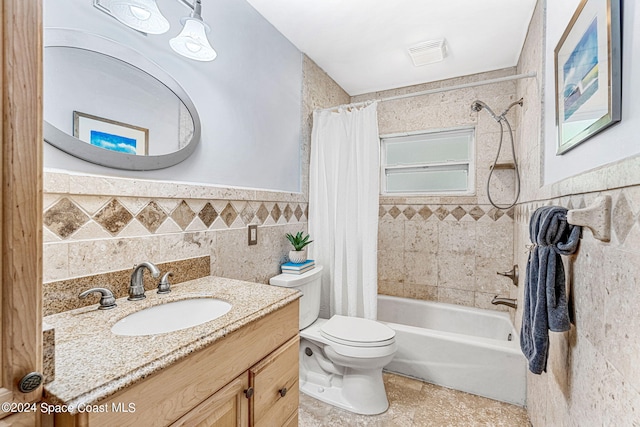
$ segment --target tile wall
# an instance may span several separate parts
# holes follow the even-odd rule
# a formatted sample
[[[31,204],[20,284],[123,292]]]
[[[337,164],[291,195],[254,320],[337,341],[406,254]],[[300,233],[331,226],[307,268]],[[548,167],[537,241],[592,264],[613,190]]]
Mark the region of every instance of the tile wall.
[[[590,171],[551,185],[541,186],[542,178],[541,160],[544,146],[540,130],[541,116],[541,97],[546,83],[539,79],[528,79],[518,83],[518,93],[526,99],[519,128],[519,161],[526,179],[522,199],[515,212],[514,258],[524,269],[528,253],[525,246],[530,243],[528,229],[529,219],[534,210],[543,205],[559,205],[569,209],[587,206],[599,195],[612,196],[612,234],[610,243],[595,240],[589,230],[584,230],[577,254],[565,259],[568,272],[571,314],[573,319],[572,329],[565,333],[550,333],[549,359],[546,373],[528,376],[527,405],[532,426],[640,426],[640,301],[640,157],[635,157]],[[518,66],[518,73],[534,71],[543,76],[544,34],[544,2],[538,2]],[[512,289],[512,295],[522,301],[523,289]],[[517,328],[521,323],[521,313],[519,309],[516,315]]]
[[[293,193],[101,176],[93,176],[52,170],[44,171],[43,251],[44,263],[45,313],[49,314],[79,306],[76,294],[98,283],[108,283],[118,295],[124,295],[128,284],[126,277],[135,263],[149,261],[182,271],[181,277],[174,277],[174,283],[209,274],[264,283],[271,277],[280,273],[279,267],[286,259],[290,246],[284,234],[305,230],[307,221],[308,162],[312,110],[349,102],[349,96],[307,57],[303,59],[303,85],[301,165],[303,179],[301,193]],[[258,224],[258,245],[248,246],[248,224]],[[81,304],[92,304],[96,302],[92,297]]]
[[[494,306],[490,302],[495,295],[507,296],[513,286],[509,280],[495,273],[510,270],[513,264],[513,209],[501,210],[489,204],[486,189],[486,181],[497,151],[500,137],[500,126],[485,112],[473,112],[470,107],[474,100],[482,100],[494,110],[500,112],[517,99],[516,82],[504,82],[449,91],[380,103],[378,118],[380,135],[426,130],[434,130],[467,126],[475,126],[476,160],[475,193],[468,196],[425,196],[415,197],[381,196],[379,214],[378,275],[378,292],[383,294],[438,301],[498,310],[507,310],[506,306]],[[353,97],[353,102],[399,95],[515,75],[515,67],[464,77]],[[515,181],[513,170],[496,170],[492,179],[491,196],[499,205],[507,205],[513,200]],[[508,162],[510,158],[509,136],[505,131],[499,162]],[[508,115],[510,123],[517,130],[519,111],[517,106]]]

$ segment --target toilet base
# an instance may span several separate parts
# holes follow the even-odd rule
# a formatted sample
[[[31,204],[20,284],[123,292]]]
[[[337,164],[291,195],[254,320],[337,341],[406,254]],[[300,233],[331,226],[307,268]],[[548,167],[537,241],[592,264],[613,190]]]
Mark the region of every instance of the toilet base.
[[[326,403],[357,414],[368,415],[376,415],[385,412],[389,406],[382,375],[382,366],[371,369],[359,369],[341,366],[333,364],[326,355],[324,346],[320,346],[306,339],[302,339],[300,349],[300,390],[304,393]],[[307,354],[306,348],[311,349],[312,355]]]

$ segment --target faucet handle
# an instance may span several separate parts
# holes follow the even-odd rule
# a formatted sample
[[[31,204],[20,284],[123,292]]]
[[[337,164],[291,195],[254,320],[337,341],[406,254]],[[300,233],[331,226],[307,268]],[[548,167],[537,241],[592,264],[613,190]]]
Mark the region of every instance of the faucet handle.
[[[157,293],[160,294],[165,294],[171,292],[169,278],[173,276],[173,273],[170,271],[163,275],[159,283],[158,284],[158,288]]]
[[[99,309],[103,310],[115,308],[116,306],[115,298],[113,294],[109,289],[103,288],[97,287],[99,288],[92,288],[83,292],[79,294],[78,299],[85,299],[89,295],[93,293],[100,293],[101,295]]]

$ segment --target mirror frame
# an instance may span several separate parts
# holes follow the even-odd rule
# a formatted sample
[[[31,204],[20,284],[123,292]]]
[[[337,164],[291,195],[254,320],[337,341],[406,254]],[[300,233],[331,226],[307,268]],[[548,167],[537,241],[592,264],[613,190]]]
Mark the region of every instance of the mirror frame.
[[[103,166],[119,169],[140,171],[162,169],[175,165],[183,161],[193,153],[201,139],[201,123],[196,107],[188,95],[175,79],[160,67],[137,51],[110,39],[102,36],[77,30],[61,28],[45,28],[44,35],[44,48],[55,47],[67,47],[81,49],[99,53],[129,64],[156,79],[176,95],[185,106],[189,112],[193,121],[194,129],[191,140],[180,150],[168,154],[147,156],[132,155],[108,150],[90,145],[60,130],[43,119],[44,140],[55,147],[75,157]]]

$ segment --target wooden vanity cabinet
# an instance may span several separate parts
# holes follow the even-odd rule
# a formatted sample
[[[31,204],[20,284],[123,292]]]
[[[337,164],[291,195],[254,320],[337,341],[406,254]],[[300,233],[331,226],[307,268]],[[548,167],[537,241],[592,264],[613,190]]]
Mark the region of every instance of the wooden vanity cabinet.
[[[253,426],[259,427],[290,426],[298,426],[297,420],[299,396],[298,383],[298,356],[299,340],[296,336],[252,367],[248,371],[214,394],[170,426],[173,427],[208,427],[219,426],[230,427]]]
[[[220,426],[229,427],[240,427],[249,425],[249,400],[246,396],[246,392],[248,388],[248,375],[244,374],[227,385],[193,409],[177,421],[170,426],[175,427],[216,427]]]
[[[42,124],[42,1],[3,0],[0,11],[0,30],[3,35],[0,44],[0,111],[1,118],[0,141],[0,343],[0,405],[0,426],[32,426],[37,424],[37,410],[29,409],[39,401],[42,395],[42,387],[32,380],[27,388],[19,388],[20,381],[29,373],[42,371],[42,148],[43,143]]]
[[[299,346],[298,323],[298,300],[297,300],[233,332],[207,347],[187,357],[135,384],[105,400],[95,403],[109,408],[108,412],[68,414],[55,414],[55,427],[152,426],[200,426],[204,427],[279,426],[297,426],[298,394],[298,350]],[[114,411],[113,408],[127,408],[130,403],[135,404],[135,411]]]
[[[268,427],[284,425],[283,421],[295,415],[295,424],[288,424],[297,426],[297,413],[299,402],[299,338],[295,337],[286,344],[279,348],[249,370],[249,382],[254,391],[250,411],[251,425],[258,427]]]

